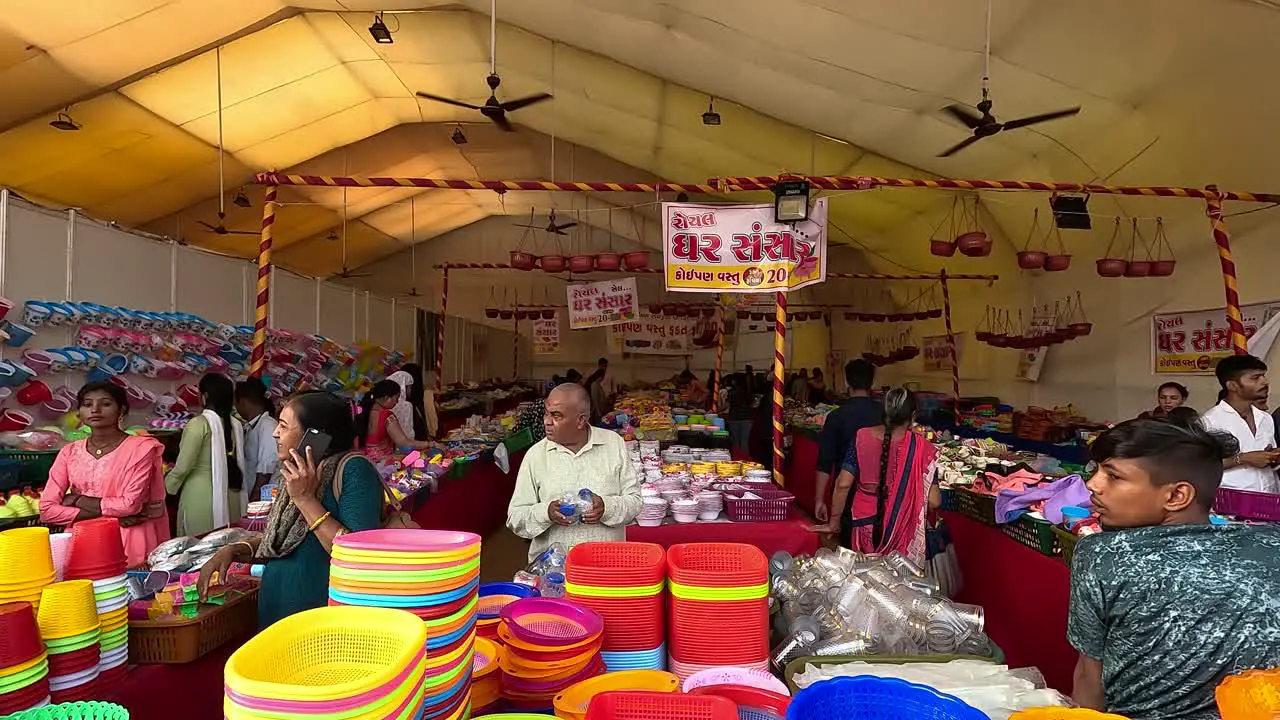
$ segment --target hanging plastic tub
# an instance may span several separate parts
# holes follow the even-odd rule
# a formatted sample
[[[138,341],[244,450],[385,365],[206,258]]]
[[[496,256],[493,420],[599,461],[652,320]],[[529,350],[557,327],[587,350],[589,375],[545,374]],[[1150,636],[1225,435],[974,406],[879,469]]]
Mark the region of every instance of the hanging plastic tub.
[[[626,269],[631,270],[647,269],[649,265],[649,253],[646,251],[632,251],[623,254],[621,260]]]
[[[1118,278],[1124,276],[1126,273],[1128,261],[1120,258],[1103,258],[1096,261],[1096,271],[1099,276],[1106,278]]]
[[[1046,252],[1038,250],[1024,250],[1016,253],[1017,261],[1019,268],[1026,270],[1032,270],[1045,269],[1048,257]]]
[[[499,316],[503,319],[511,319],[515,317],[515,314],[513,310],[505,309],[501,309],[499,312]]]
[[[1046,256],[1043,269],[1047,272],[1059,272],[1067,270],[1070,267],[1072,255],[1068,254],[1050,254]]]
[[[612,252],[604,252],[595,254],[594,261],[594,265],[596,269],[603,271],[617,271],[621,266],[621,257],[618,253]]]
[[[1147,260],[1129,260],[1126,265],[1123,275],[1128,278],[1142,278],[1150,276],[1151,266],[1151,261]]]
[[[1166,260],[1159,260],[1151,261],[1149,273],[1150,277],[1168,277],[1173,275],[1176,267],[1176,260],[1168,259]]]
[[[939,240],[934,239],[930,241],[930,251],[932,255],[943,257],[952,257],[956,254],[957,247],[956,243],[951,241]]]
[[[988,234],[980,230],[976,230],[961,234],[957,237],[955,242],[960,253],[968,257],[985,257],[990,255],[992,247],[992,242]]]
[[[500,315],[500,310],[497,308],[486,308],[485,313],[486,317],[490,319],[497,319]]]
[[[591,272],[595,267],[596,256],[585,254],[571,256],[568,260],[568,267],[571,272],[580,273]]]
[[[542,270],[546,272],[553,273],[563,272],[566,269],[568,262],[564,255],[547,255],[539,258],[539,263]]]
[[[533,270],[537,262],[536,256],[519,250],[510,251],[510,265],[516,269],[528,271]]]
[[[543,309],[540,313],[542,319],[554,319],[556,315],[556,311],[553,309]]]
[[[751,318],[751,312],[746,310],[738,310],[736,314],[738,319],[746,320]]]

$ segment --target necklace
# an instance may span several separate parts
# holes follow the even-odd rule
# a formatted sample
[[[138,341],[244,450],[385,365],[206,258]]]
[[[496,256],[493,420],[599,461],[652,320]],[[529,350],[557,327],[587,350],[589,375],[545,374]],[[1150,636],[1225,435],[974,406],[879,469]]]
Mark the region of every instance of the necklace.
[[[86,439],[86,444],[93,453],[95,457],[100,457],[105,453],[109,451],[119,444],[121,439],[117,438],[110,441],[104,445],[98,445],[93,442],[91,437]]]

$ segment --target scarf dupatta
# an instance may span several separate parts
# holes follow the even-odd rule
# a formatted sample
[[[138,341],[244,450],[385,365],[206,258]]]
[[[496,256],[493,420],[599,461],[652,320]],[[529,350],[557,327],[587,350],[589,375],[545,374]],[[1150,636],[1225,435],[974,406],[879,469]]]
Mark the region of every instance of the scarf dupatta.
[[[281,488],[271,509],[263,536],[255,557],[263,560],[288,556],[300,546],[309,532],[307,521],[290,496]],[[319,476],[316,491],[317,498],[323,498],[325,490],[333,484],[338,471],[342,469],[350,452],[323,459],[318,468]]]

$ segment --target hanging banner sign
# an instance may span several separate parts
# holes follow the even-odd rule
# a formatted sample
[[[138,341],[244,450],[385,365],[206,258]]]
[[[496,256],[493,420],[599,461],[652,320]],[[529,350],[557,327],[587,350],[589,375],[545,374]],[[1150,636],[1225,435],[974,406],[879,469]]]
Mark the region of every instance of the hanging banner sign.
[[[636,320],[609,326],[609,346],[614,353],[656,354],[663,355],[687,355],[691,353],[690,337],[693,324],[689,319],[668,317],[663,315],[655,315],[641,309]]]
[[[1156,314],[1152,316],[1151,345],[1154,372],[1158,374],[1187,374],[1212,375],[1218,361],[1233,353],[1225,307],[1209,310]],[[1269,320],[1280,312],[1280,301],[1240,306],[1245,334],[1249,339]],[[1274,338],[1263,347],[1258,343],[1250,343],[1249,352],[1258,357],[1266,357]]]
[[[688,203],[663,203],[664,251],[664,271],[667,290],[683,292],[732,293],[754,293],[795,290],[824,282],[827,270],[827,198],[820,198],[813,203],[809,220],[792,225],[774,223],[774,205],[719,205]]]
[[[570,324],[570,329],[581,329],[611,325],[636,319],[638,308],[637,303],[636,280],[633,276],[617,280],[609,280],[591,283],[568,285],[566,289]]]
[[[558,316],[551,319],[537,319],[532,321],[533,333],[533,352],[538,355],[557,354],[560,350],[560,321]]]
[[[921,343],[923,366],[924,371],[940,372],[944,371],[950,372],[953,367],[950,350],[946,335],[923,337]],[[964,343],[965,333],[954,333],[957,360],[959,360]]]

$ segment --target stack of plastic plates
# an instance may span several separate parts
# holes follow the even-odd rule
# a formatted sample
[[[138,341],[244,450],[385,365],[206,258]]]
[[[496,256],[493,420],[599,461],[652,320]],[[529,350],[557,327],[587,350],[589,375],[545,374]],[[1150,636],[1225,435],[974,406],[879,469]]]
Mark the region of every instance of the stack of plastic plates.
[[[566,562],[566,599],[590,608],[603,618],[605,627],[602,655],[609,670],[666,669],[665,644],[666,633],[665,551],[657,544],[618,542],[591,542],[577,545],[568,554]]]
[[[556,695],[576,683],[600,674],[605,668],[599,652],[603,638],[604,621],[594,610],[568,601],[543,598],[530,598],[510,603],[503,608],[498,633],[506,647],[500,659],[502,695],[514,709],[532,711],[550,709]]]
[[[37,608],[40,602],[42,589],[54,581],[55,572],[50,549],[49,530],[43,527],[25,527],[0,532],[0,567],[5,568],[0,574],[0,603],[17,602],[26,602]]]
[[[25,602],[0,604],[0,717],[49,703],[48,665],[46,653],[32,606]]]
[[[731,543],[694,543],[674,545],[667,550],[668,585],[672,596],[669,641],[669,668],[683,680],[696,672],[714,667],[729,666],[767,670],[769,657],[768,594],[768,560],[759,549],[751,545]]]
[[[43,591],[41,603],[37,615],[41,636],[47,648],[50,697],[53,703],[73,702],[93,699],[98,690],[100,629],[92,582],[88,580],[69,580],[48,585]]]
[[[472,717],[484,715],[501,700],[501,675],[500,668],[501,654],[505,651],[502,646],[487,639],[478,637],[475,642],[475,649],[472,670]]]
[[[373,720],[409,718],[462,719],[468,712],[467,702],[437,702],[452,677],[470,677],[470,652],[461,654],[445,665],[434,665],[426,655],[427,627],[412,614],[400,610],[366,607],[326,607],[301,612],[278,621],[248,641],[228,659],[224,674],[224,717],[244,720],[290,717],[335,717]]]
[[[517,583],[503,582],[499,583],[487,583],[480,586],[477,610],[477,636],[485,638],[500,644],[497,633],[502,607],[516,600],[538,596],[538,591],[534,588]]]
[[[427,631],[425,670],[427,674],[425,709],[419,720],[450,717],[458,708],[469,708],[479,583],[480,537],[472,533],[415,529],[378,529],[341,535],[334,540],[330,570],[329,604],[390,608],[407,611],[422,619]]]
[[[680,692],[680,681],[676,676],[668,672],[653,670],[633,670],[629,671],[613,672],[576,683],[555,697],[554,704],[556,717],[566,720],[584,720],[591,701],[595,696],[606,692],[641,691],[667,693]]]
[[[99,684],[104,686],[122,679],[127,671],[126,664],[128,657],[128,610],[129,598],[126,575],[121,575],[116,577],[93,581],[96,608],[98,613],[101,632],[99,666],[100,673]]]

